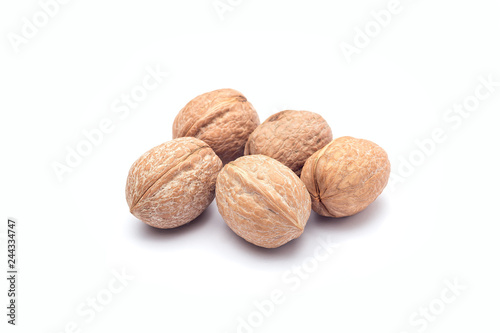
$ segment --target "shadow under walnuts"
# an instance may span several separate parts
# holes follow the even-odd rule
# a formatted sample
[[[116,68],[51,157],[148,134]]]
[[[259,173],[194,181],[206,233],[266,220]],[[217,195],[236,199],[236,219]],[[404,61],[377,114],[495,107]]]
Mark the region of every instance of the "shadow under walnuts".
[[[262,257],[262,259],[269,259],[278,260],[281,258],[289,258],[295,253],[299,252],[302,247],[304,243],[302,237],[291,241],[277,248],[266,248],[258,246],[248,242],[239,236],[235,233],[226,225],[224,229],[228,240],[240,249],[243,249],[245,253],[249,254],[253,256]]]
[[[338,238],[338,242],[348,241],[356,231],[377,228],[384,222],[382,216],[387,207],[387,203],[385,197],[380,197],[363,211],[350,217],[336,218],[324,217],[312,211],[304,232],[300,237],[278,248],[270,249],[257,246],[248,242],[236,234],[227,226],[218,212],[216,206],[210,206],[198,217],[188,224],[172,229],[160,229],[152,227],[134,218],[132,222],[136,225],[137,233],[140,237],[154,241],[174,240],[181,236],[189,235],[196,231],[207,227],[207,223],[220,223],[225,226],[219,229],[222,234],[214,240],[214,246],[220,246],[216,243],[221,241],[225,244],[219,247],[225,251],[231,248],[235,252],[267,262],[273,262],[288,261],[296,255],[309,255],[314,248],[311,244],[316,244],[317,237],[329,237]]]
[[[333,232],[337,231],[348,232],[355,231],[364,228],[370,228],[374,227],[378,228],[383,219],[379,218],[386,209],[386,203],[384,198],[378,198],[364,210],[352,216],[339,218],[333,218],[321,216],[313,211],[311,212],[311,216],[307,225],[312,227],[317,230],[321,228],[326,235],[330,233],[334,236]]]
[[[134,221],[137,225],[138,231],[139,236],[156,240],[160,239],[165,240],[178,237],[182,235],[191,233],[195,230],[203,228],[206,223],[213,217],[214,213],[213,209],[206,209],[202,214],[192,221],[184,225],[175,228],[169,229],[161,229],[150,226],[135,218]]]

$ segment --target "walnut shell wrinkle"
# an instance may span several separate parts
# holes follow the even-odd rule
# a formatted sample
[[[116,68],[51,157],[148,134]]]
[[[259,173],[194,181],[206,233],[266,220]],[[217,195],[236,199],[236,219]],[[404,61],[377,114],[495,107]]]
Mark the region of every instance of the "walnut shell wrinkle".
[[[238,91],[231,89],[222,89],[206,93],[196,97],[185,106],[175,118],[173,126],[173,138],[186,137],[195,137],[207,143],[221,159],[224,164],[225,164],[243,155],[244,151],[245,145],[250,135],[260,123],[258,115],[251,103]]]
[[[292,169],[299,177],[304,164],[311,155],[332,141],[332,132],[330,126],[319,114],[307,111],[299,111],[287,110],[275,114],[262,123],[250,136],[245,147],[245,155],[262,154],[274,158]]]
[[[343,217],[353,215],[365,209],[382,193],[388,182],[391,168],[387,153],[381,147],[370,141],[351,137],[342,137],[335,140],[311,156],[305,163],[301,177],[307,188],[312,198],[312,209],[319,214],[328,217]]]
[[[258,246],[268,248],[276,248],[298,237],[302,234],[309,217],[311,209],[311,199],[305,186],[293,171],[279,162],[269,157],[262,155],[251,155],[242,157],[226,165],[218,175],[216,190],[216,200],[219,211],[226,223],[235,233],[249,242]]]
[[[180,138],[165,143],[150,150],[140,157],[132,166],[128,175],[126,187],[126,198],[131,213],[139,219],[151,226],[163,229],[174,228],[190,222],[201,214],[210,204],[213,200],[215,195],[215,187],[217,176],[222,167],[222,162],[208,145],[204,142],[195,138]]]

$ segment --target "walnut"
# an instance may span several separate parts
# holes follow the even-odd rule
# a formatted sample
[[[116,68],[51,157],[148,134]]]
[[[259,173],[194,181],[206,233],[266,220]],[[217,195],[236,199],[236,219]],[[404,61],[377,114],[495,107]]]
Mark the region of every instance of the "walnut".
[[[222,89],[200,95],[188,103],[179,113],[174,120],[173,129],[173,138],[186,137],[195,137],[207,143],[221,159],[224,164],[229,162],[243,155],[245,145],[249,136],[260,123],[258,115],[252,105],[240,92],[230,89]]]
[[[332,133],[330,128],[326,121],[319,115],[313,112],[287,110],[275,114],[270,117],[255,130],[250,136],[245,148],[245,155],[262,154],[274,158],[292,169],[296,174],[300,176],[302,168],[307,159],[314,153],[332,141]]]
[[[200,215],[214,199],[216,179],[218,174],[222,167],[222,162],[208,145],[202,141],[194,138],[180,138],[165,143],[150,150],[143,155],[132,165],[127,179],[126,190],[126,197],[131,213],[139,219],[151,226],[164,229],[177,227],[188,223]]]
[[[380,147],[371,141],[349,137],[343,137],[335,140],[311,156],[304,165],[301,177],[307,188],[312,198],[312,209],[322,216],[337,217],[351,216],[363,210],[381,194],[388,182],[390,171],[390,164],[387,153]]]
[[[252,155],[242,157],[226,165],[218,175],[216,190],[216,200],[219,211],[226,223],[235,233],[249,242],[261,247],[270,248],[276,248],[300,236],[302,233],[310,215],[311,207],[310,197],[304,184],[293,171],[274,159],[263,155]]]

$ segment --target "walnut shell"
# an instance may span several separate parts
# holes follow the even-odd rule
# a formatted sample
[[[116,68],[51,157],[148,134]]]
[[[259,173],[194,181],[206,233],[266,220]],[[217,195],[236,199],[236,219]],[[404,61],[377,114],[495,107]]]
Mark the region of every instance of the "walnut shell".
[[[206,142],[215,152],[225,164],[243,155],[245,145],[249,136],[260,123],[258,115],[251,103],[238,91],[230,89],[222,89],[200,95],[195,98],[184,107],[175,118],[173,126],[173,138],[186,137],[195,137]]]
[[[363,210],[379,196],[387,184],[390,174],[390,164],[387,153],[380,147],[371,141],[349,137],[342,137],[335,140],[311,156],[304,165],[301,177],[311,195],[313,210],[321,215],[331,217],[343,217],[353,215]]]
[[[226,223],[235,233],[249,242],[261,247],[270,248],[276,248],[300,236],[302,233],[310,215],[311,207],[310,197],[305,186],[294,172],[279,162],[269,157],[262,155],[251,155],[242,157],[226,165],[218,175],[216,190],[216,200],[219,211]]]
[[[287,110],[275,114],[262,123],[250,136],[245,147],[244,155],[262,154],[274,158],[292,169],[299,177],[304,164],[311,155],[332,141],[332,133],[331,129],[325,120],[318,114],[306,111],[299,111]]]
[[[222,162],[208,145],[202,141],[194,138],[180,138],[165,143],[150,150],[141,156],[132,166],[128,175],[126,187],[126,197],[128,205],[132,214],[150,226],[165,229],[177,227],[188,223],[200,215],[214,199],[216,179],[218,174],[222,167]]]

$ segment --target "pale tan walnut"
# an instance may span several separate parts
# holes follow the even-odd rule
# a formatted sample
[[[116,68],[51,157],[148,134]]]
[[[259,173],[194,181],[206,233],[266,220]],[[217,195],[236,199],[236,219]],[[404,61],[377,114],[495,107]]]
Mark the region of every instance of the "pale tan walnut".
[[[132,166],[128,175],[126,187],[126,198],[131,213],[139,219],[151,226],[163,229],[173,228],[189,223],[203,212],[213,200],[215,195],[215,187],[217,176],[222,167],[222,162],[208,145],[202,141],[195,138],[180,138],[165,143],[150,150],[141,156]]]
[[[258,115],[251,103],[238,91],[231,89],[222,89],[206,93],[196,97],[185,106],[175,118],[173,126],[173,138],[186,137],[195,137],[207,143],[221,159],[224,164],[229,162],[243,155],[245,145],[249,136],[260,123]]]
[[[390,174],[390,164],[387,153],[379,146],[370,141],[351,137],[342,137],[335,140],[311,156],[304,165],[301,177],[311,195],[313,210],[321,215],[331,217],[343,217],[353,215],[363,210],[379,196],[387,185]]]
[[[260,125],[257,128],[250,136],[245,147],[245,155],[262,154],[274,158],[292,169],[299,177],[304,164],[311,155],[332,141],[332,132],[330,127],[326,121],[318,114],[307,111],[300,111],[286,110],[273,115]]]
[[[247,241],[258,246],[268,248],[276,248],[298,237],[302,234],[311,212],[311,202],[309,194],[304,184],[292,170],[272,158],[262,155],[251,155],[242,157],[226,165],[218,175],[216,190],[216,200],[219,211],[228,226],[238,235]]]

